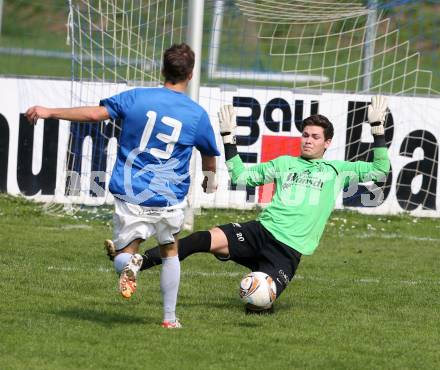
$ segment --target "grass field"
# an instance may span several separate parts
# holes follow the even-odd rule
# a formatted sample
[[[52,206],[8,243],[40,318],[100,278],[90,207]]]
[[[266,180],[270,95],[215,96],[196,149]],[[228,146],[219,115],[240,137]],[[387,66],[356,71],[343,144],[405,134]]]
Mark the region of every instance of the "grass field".
[[[6,369],[197,369],[440,369],[439,339],[440,283],[438,264],[440,253],[440,225],[438,220],[413,218],[406,216],[383,217],[361,215],[346,211],[338,211],[333,214],[317,252],[312,257],[304,257],[293,282],[276,304],[276,314],[268,316],[246,316],[237,295],[239,278],[246,270],[232,263],[221,263],[209,255],[195,255],[183,262],[178,314],[184,326],[183,330],[167,331],[159,327],[161,312],[158,269],[142,273],[137,294],[129,301],[124,301],[117,295],[117,278],[103,252],[102,241],[111,235],[110,212],[103,212],[93,216],[81,214],[63,217],[47,215],[38,204],[2,195],[0,199],[0,284],[2,295],[0,303],[0,369]],[[196,229],[206,229],[216,224],[255,218],[255,212],[205,210],[196,220]]]

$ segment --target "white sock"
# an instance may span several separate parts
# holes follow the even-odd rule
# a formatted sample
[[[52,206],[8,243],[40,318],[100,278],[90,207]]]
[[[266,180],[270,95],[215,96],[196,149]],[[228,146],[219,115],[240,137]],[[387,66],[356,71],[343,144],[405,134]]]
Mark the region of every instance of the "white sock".
[[[162,268],[160,278],[160,285],[162,296],[163,301],[164,317],[164,321],[175,321],[176,317],[175,313],[180,279],[180,262],[178,256],[162,258]]]
[[[117,273],[120,274],[124,268],[129,262],[131,259],[133,255],[129,253],[119,253],[114,259],[114,266]]]

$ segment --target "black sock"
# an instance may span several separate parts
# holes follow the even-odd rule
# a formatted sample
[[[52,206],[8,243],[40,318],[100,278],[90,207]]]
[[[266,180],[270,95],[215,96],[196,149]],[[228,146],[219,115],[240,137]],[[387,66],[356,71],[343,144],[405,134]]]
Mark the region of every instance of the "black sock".
[[[211,235],[209,231],[199,231],[179,240],[178,243],[178,253],[180,262],[186,258],[186,257],[192,254],[202,252],[209,252],[211,244]],[[153,248],[145,251],[143,257],[143,262],[140,270],[145,270],[162,263],[159,247],[157,246]]]
[[[146,250],[142,256],[143,257],[143,261],[140,269],[141,271],[147,269],[148,269],[156,265],[160,265],[162,262],[159,247],[157,246],[151,249],[147,250]]]

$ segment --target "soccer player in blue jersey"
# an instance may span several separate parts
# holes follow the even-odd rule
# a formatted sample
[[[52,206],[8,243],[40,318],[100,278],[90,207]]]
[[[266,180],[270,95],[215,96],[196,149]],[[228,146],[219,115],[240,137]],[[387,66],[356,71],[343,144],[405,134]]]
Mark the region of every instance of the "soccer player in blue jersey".
[[[98,122],[110,119],[122,119],[123,121],[117,156],[109,186],[110,192],[115,196],[114,239],[105,241],[107,252],[113,261],[116,271],[120,274],[119,289],[124,298],[130,298],[136,289],[136,277],[142,263],[142,257],[139,253],[139,244],[153,235],[158,239],[162,260],[162,269],[160,281],[164,310],[163,328],[177,328],[181,326],[175,314],[180,275],[180,267],[176,236],[182,227],[184,216],[183,212],[190,183],[189,164],[193,147],[200,151],[202,158],[202,169],[205,175],[203,186],[205,193],[216,191],[216,157],[220,154],[217,148],[214,133],[206,111],[184,94],[192,75],[194,64],[194,53],[187,44],[174,45],[164,52],[162,73],[166,82],[162,88],[136,88],[100,101],[100,106],[71,108],[50,108],[35,106],[28,109],[26,115],[29,121],[35,124],[39,118],[52,118],[80,122]]]

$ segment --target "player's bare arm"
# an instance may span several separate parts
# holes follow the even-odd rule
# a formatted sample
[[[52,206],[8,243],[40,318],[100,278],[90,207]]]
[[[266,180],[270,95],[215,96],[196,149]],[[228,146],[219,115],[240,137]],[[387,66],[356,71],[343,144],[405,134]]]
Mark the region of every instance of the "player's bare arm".
[[[28,109],[25,114],[28,120],[32,124],[36,124],[39,119],[47,119],[49,118],[80,122],[98,122],[109,119],[110,117],[106,107],[102,106],[77,107],[69,108],[49,108],[41,106],[33,106]]]
[[[216,167],[216,156],[210,156],[202,155],[202,168],[204,179],[202,183],[202,187],[205,193],[211,194],[217,190]]]

